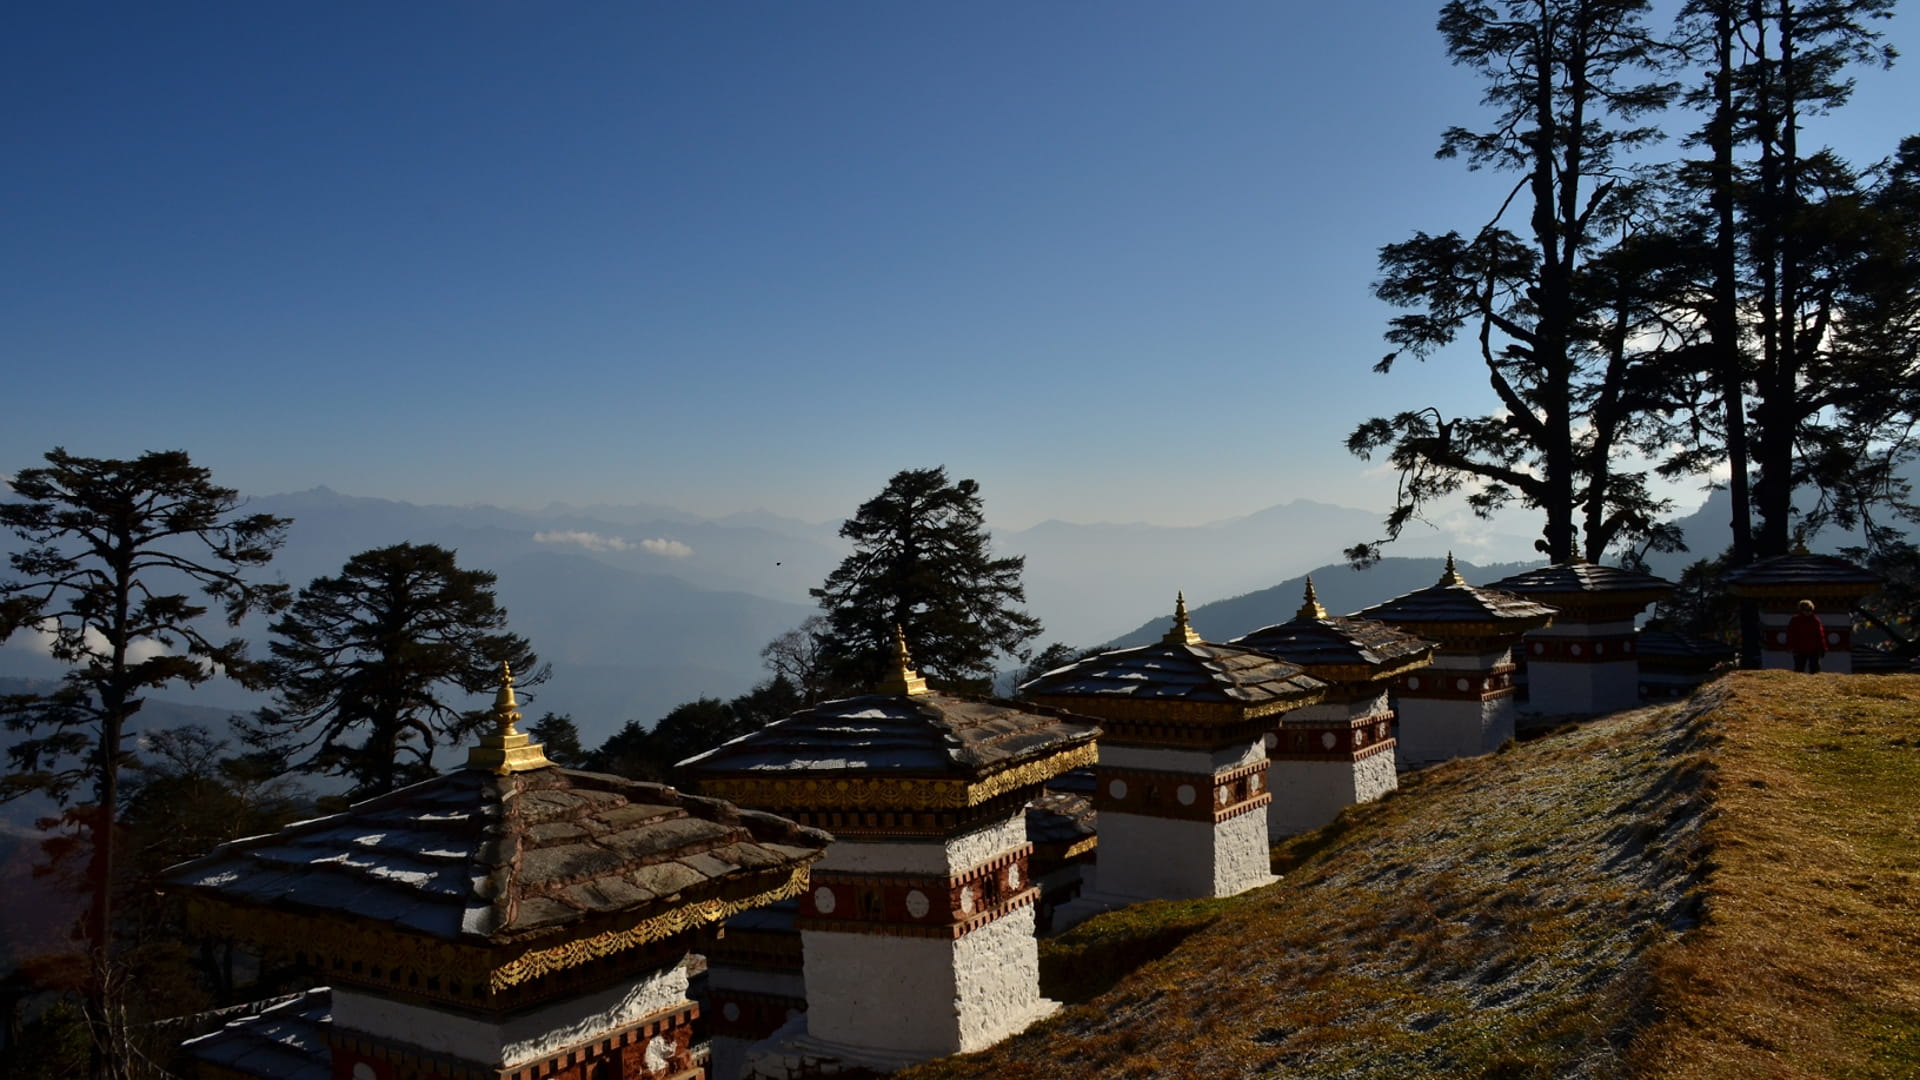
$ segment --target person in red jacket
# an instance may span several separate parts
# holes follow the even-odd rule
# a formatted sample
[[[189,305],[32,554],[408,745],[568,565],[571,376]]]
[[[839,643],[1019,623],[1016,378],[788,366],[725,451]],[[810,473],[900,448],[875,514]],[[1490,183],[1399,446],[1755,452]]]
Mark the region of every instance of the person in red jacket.
[[[1795,615],[1789,621],[1785,636],[1787,648],[1793,654],[1795,672],[1819,673],[1821,669],[1821,657],[1827,652],[1826,631],[1810,600],[1801,600]]]

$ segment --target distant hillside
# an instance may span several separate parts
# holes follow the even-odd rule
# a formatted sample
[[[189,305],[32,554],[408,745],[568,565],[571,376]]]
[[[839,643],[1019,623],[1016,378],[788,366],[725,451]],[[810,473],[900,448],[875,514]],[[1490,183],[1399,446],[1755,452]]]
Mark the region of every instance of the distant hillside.
[[[1366,570],[1356,571],[1344,564],[1324,565],[1310,572],[1319,600],[1330,614],[1344,615],[1436,583],[1444,570],[1444,558],[1398,558],[1386,558]],[[1265,589],[1195,606],[1189,593],[1190,625],[1209,641],[1223,642],[1261,627],[1291,620],[1302,605],[1306,573]],[[1171,626],[1173,598],[1167,598],[1165,614],[1106,644],[1113,649],[1156,642]],[[1483,566],[1457,560],[1456,568],[1471,584],[1484,585],[1541,563],[1535,562],[1500,563]]]
[[[133,718],[129,726],[130,734],[194,725],[203,726],[217,735],[225,736],[231,710],[190,705],[148,696],[142,708]],[[0,832],[30,832],[34,821],[54,814],[58,808],[50,801],[38,795],[0,804]],[[25,678],[0,676],[0,695],[44,693],[56,688],[57,681],[47,678]],[[3,752],[28,737],[27,733],[10,731],[0,728],[0,769],[11,769],[11,763]]]
[[[1047,624],[1047,639],[1090,645],[1136,623],[1147,612],[1171,609],[1175,592],[1183,590],[1191,601],[1242,594],[1338,560],[1347,546],[1379,535],[1382,514],[1296,499],[1246,516],[1201,526],[1173,527],[1138,524],[1078,524],[1054,521],[995,536],[997,551],[1027,556],[1025,579],[1031,610]],[[1477,522],[1471,537],[1418,526],[1410,527],[1392,551],[1402,558],[1443,557],[1451,549],[1466,559],[1524,559],[1532,549],[1530,536],[1502,532]],[[1508,525],[1523,530],[1530,520],[1517,516]]]
[[[1920,769],[1920,677],[1795,676],[1784,672],[1740,672],[1681,705],[1635,710],[1572,727],[1507,751],[1404,776],[1401,791],[1275,849],[1282,882],[1229,900],[1150,904],[1099,917],[1041,946],[1042,991],[1068,1000],[1068,1009],[985,1052],[928,1063],[897,1074],[903,1080],[1106,1080],[1113,1077],[1332,1078],[1476,1077],[1509,1080],[1727,1080],[1763,1076],[1904,1080],[1920,1074],[1920,892],[1920,809],[1910,796]],[[1110,971],[1114,957],[1132,957],[1130,970]]]

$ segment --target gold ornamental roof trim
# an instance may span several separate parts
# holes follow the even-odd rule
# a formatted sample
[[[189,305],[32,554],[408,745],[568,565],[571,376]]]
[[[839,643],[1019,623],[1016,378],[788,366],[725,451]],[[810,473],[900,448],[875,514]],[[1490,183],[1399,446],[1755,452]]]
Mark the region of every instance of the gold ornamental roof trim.
[[[1184,598],[1184,591],[1177,593],[1176,607],[1172,626],[1161,639],[1164,644],[1202,644],[1204,639],[1190,626],[1187,608]]]
[[[467,765],[469,769],[486,770],[502,776],[554,766],[546,757],[542,744],[531,743],[529,736],[518,731],[516,725],[522,718],[517,709],[513,676],[509,662],[503,661],[501,665],[501,679],[492,710],[496,731],[480,738],[478,745],[470,748]]]
[[[892,665],[875,686],[874,693],[910,696],[924,695],[930,693],[925,679],[912,667],[903,626],[895,624],[895,645]]]

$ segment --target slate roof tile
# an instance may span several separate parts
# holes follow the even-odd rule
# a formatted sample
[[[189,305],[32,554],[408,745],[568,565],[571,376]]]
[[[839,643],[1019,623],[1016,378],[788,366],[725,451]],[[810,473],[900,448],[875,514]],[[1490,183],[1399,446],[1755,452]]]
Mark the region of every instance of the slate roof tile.
[[[1300,666],[1312,673],[1314,669],[1337,666],[1361,666],[1377,671],[1398,668],[1431,656],[1436,644],[1378,621],[1344,616],[1299,617],[1284,623],[1266,626],[1232,640],[1230,644],[1250,648]]]
[[[1491,583],[1490,588],[1528,597],[1571,596],[1579,595],[1598,596],[1615,593],[1672,593],[1674,584],[1660,577],[1623,568],[1584,562],[1556,564],[1530,569]]]
[[[1882,583],[1880,576],[1848,560],[1831,555],[1809,554],[1790,554],[1760,560],[1727,574],[1724,580],[1736,589],[1797,585],[1859,587],[1863,592]]]
[[[1049,756],[1093,740],[1098,731],[1091,720],[1021,702],[934,693],[910,695],[874,694],[827,702],[802,711],[681,763],[697,775],[847,773],[978,779],[1012,765]]]
[[[1044,674],[1020,687],[1022,695],[1039,697],[1112,696],[1141,700],[1209,702],[1256,706],[1279,702],[1309,702],[1325,691],[1325,683],[1306,674],[1298,666],[1243,647],[1203,643],[1161,643],[1102,653]]]
[[[541,930],[586,916],[644,907],[674,893],[717,891],[731,878],[813,860],[832,838],[769,813],[743,813],[722,801],[683,795],[671,787],[549,767],[505,776],[465,769],[266,836],[235,841],[166,872],[166,884],[234,901],[309,912],[353,914],[442,937],[493,939]]]

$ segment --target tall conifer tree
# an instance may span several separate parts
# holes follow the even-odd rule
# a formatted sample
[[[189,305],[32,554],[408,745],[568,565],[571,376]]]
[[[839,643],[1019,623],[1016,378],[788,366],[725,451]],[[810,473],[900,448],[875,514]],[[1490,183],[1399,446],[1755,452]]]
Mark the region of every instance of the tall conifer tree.
[[[895,627],[903,628],[916,666],[927,678],[949,688],[982,691],[990,687],[998,658],[1016,658],[1041,629],[1039,621],[1016,606],[1024,602],[1023,556],[993,558],[977,483],[969,478],[950,483],[943,467],[899,471],[881,494],[861,506],[839,532],[856,550],[813,591],[829,624],[819,640],[821,661],[842,692],[863,692],[873,685],[894,653]]]

